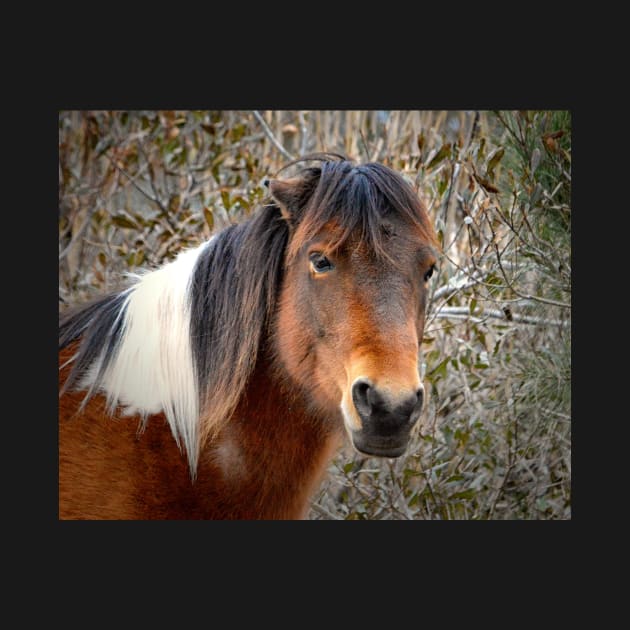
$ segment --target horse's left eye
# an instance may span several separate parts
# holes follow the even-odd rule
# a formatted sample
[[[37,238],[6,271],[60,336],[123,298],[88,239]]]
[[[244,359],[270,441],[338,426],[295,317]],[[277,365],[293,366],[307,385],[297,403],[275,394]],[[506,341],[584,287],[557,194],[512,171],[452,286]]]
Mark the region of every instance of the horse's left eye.
[[[314,272],[319,274],[327,272],[335,268],[328,258],[322,254],[315,253],[310,256],[310,260],[311,266]]]
[[[427,271],[424,276],[424,280],[427,281],[429,280],[433,273],[435,268],[435,265],[432,265]]]

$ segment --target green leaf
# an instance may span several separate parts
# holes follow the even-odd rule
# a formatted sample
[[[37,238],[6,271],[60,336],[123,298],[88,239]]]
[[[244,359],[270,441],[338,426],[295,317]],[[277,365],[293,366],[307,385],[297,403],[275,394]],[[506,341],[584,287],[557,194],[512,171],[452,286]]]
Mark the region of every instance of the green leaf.
[[[433,380],[437,380],[440,376],[444,377],[446,375],[447,365],[451,358],[447,357],[441,361],[438,365],[429,372],[428,376]]]
[[[475,490],[471,489],[467,489],[462,491],[453,493],[449,498],[452,499],[472,499],[475,495]]]
[[[450,476],[450,477],[446,479],[445,483],[451,483],[464,480],[465,479],[464,475],[460,473],[457,473]]]
[[[427,165],[427,170],[430,170],[436,166],[442,161],[450,154],[451,150],[451,143],[446,143],[442,145],[442,146],[436,154],[430,161]]]
[[[483,347],[487,347],[486,339],[485,334],[484,332],[476,328],[475,329],[475,330],[477,338],[483,346]]]
[[[437,231],[437,235],[438,241],[441,247],[445,246],[444,245],[444,233],[441,229]]]
[[[532,176],[533,176],[540,162],[541,156],[540,148],[536,147],[532,153],[530,164],[530,168]]]
[[[483,159],[485,154],[485,147],[486,139],[482,137],[480,141],[479,146],[477,153],[477,159],[480,163]]]
[[[448,174],[444,174],[439,180],[437,185],[437,189],[439,196],[443,196],[443,195],[446,190],[448,186],[449,180],[450,179]],[[444,171],[441,172],[444,173]]]
[[[477,300],[474,298],[472,298],[469,304],[469,311],[471,315],[474,315],[474,312],[477,304]]]

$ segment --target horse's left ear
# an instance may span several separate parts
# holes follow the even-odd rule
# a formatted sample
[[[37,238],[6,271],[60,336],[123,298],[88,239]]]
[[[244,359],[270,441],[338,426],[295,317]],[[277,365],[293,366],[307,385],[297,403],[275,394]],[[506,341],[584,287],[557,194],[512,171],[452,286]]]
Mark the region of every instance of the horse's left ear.
[[[265,180],[263,183],[269,190],[273,198],[279,206],[282,216],[290,223],[293,221],[304,197],[304,180],[298,177],[283,180],[277,179]]]

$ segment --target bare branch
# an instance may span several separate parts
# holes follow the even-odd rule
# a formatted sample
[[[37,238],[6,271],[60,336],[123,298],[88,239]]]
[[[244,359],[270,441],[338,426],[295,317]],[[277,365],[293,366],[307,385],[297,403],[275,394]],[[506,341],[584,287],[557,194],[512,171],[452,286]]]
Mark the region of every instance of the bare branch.
[[[300,153],[300,157],[303,157],[306,153],[308,136],[306,123],[304,117],[304,111],[298,111],[298,118],[300,127],[301,139]]]
[[[278,141],[260,113],[256,110],[252,110],[253,114],[261,125],[265,133],[272,143],[281,154],[286,158],[291,161],[295,159],[295,157],[285,149],[279,141]]]
[[[339,518],[341,517],[335,515],[319,504],[314,502],[310,505],[311,509],[328,519],[335,520],[343,520]]]
[[[464,291],[474,286],[483,282],[483,278],[487,275],[488,271],[483,271],[476,268],[470,276],[471,280],[466,281],[462,278],[451,278],[448,283],[436,289],[431,298],[434,301],[448,294],[447,300],[449,299],[458,292]],[[464,272],[467,276],[470,272],[464,268]],[[477,276],[473,274],[481,274]]]
[[[104,154],[107,158],[117,170],[123,174],[129,181],[141,194],[154,203],[160,207],[164,212],[166,209],[162,202],[156,197],[154,197],[148,193],[135,182],[135,178],[131,175],[125,170],[117,164],[115,160],[106,152]]]
[[[84,220],[80,228],[72,237],[71,241],[66,247],[59,255],[59,261],[66,257],[68,253],[79,240],[80,240],[88,226],[97,208],[95,203],[88,211]]]
[[[570,325],[570,320],[565,320],[550,319],[538,317],[523,315],[511,312],[510,316],[512,319],[510,320],[504,311],[495,309],[485,309],[477,315],[472,315],[468,306],[456,306],[454,307],[444,307],[435,312],[431,317],[441,318],[469,319],[475,323],[479,323],[488,318],[498,319],[502,320],[534,325],[544,325],[563,326]]]

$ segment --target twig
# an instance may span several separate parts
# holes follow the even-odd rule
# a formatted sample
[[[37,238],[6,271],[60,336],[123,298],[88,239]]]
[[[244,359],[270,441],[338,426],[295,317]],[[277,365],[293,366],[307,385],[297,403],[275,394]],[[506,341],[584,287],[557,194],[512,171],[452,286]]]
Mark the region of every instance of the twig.
[[[488,272],[477,269],[472,272],[475,273],[481,273],[481,276],[476,278],[473,275],[471,280],[460,285],[448,283],[437,289],[436,290],[431,297],[432,302],[447,294],[449,294],[446,300],[450,299],[452,297],[457,293],[468,289],[478,284],[483,282],[483,279]],[[466,269],[465,273],[469,273]]]
[[[252,110],[253,114],[261,125],[265,133],[272,143],[281,154],[286,158],[291,161],[295,159],[295,157],[287,151],[275,137],[272,131],[267,124],[264,119],[261,115],[257,110]]]
[[[362,129],[359,129],[360,136],[362,141],[366,156],[369,161],[369,157],[370,158],[368,145],[366,140]]]
[[[105,152],[104,154],[107,159],[111,162],[114,167],[126,177],[129,181],[141,194],[154,203],[162,210],[166,213],[166,209],[162,202],[157,198],[152,196],[148,193],[134,181],[136,179],[125,170],[117,164],[115,160]]]
[[[378,161],[382,148],[384,144],[384,141],[382,137],[379,137],[376,142],[376,147],[371,157],[370,161],[374,162]]]
[[[310,508],[317,512],[321,515],[326,517],[332,520],[342,520],[337,516],[333,514],[322,506],[316,503],[313,503]]]
[[[298,111],[298,117],[300,128],[301,135],[300,156],[301,158],[305,155],[307,147],[307,128],[304,117],[304,113],[302,111]]]
[[[460,165],[459,161],[455,160],[451,162],[452,169],[450,181],[448,191],[446,196],[442,205],[442,219],[445,225],[447,224],[449,206],[453,190],[460,173]]]
[[[89,224],[97,208],[96,204],[93,204],[91,208],[87,211],[86,217],[83,223],[77,233],[73,235],[71,241],[66,247],[59,255],[59,261],[61,261],[68,253],[71,249],[82,236]]]
[[[552,414],[557,416],[561,419],[567,421],[571,421],[571,416],[567,414],[551,409],[541,407],[541,411],[545,413]]]
[[[488,221],[492,235],[492,243],[494,247],[498,264],[502,275],[507,285],[518,297],[529,300],[533,300],[562,308],[571,308],[571,304],[557,301],[539,296],[524,294],[514,287],[513,283],[509,280],[502,264],[501,254],[498,247],[495,229],[490,221]],[[536,251],[544,260],[548,260],[546,256],[537,248],[530,243],[527,243],[516,229],[505,219],[497,205],[496,208],[497,212],[512,231],[517,238],[526,246]],[[527,224],[531,232],[531,227]],[[526,220],[524,213],[523,218]],[[506,244],[504,251],[507,247]]]
[[[508,320],[505,313],[501,310],[487,309],[473,317],[468,306],[455,307],[444,307],[434,313],[431,317],[438,318],[450,318],[452,317],[456,319],[469,318],[476,323],[483,321],[486,318],[491,318],[527,324],[538,325],[548,325],[561,326],[570,325],[570,321],[564,320],[549,319],[538,317],[522,315],[515,313],[511,314],[512,320]]]

